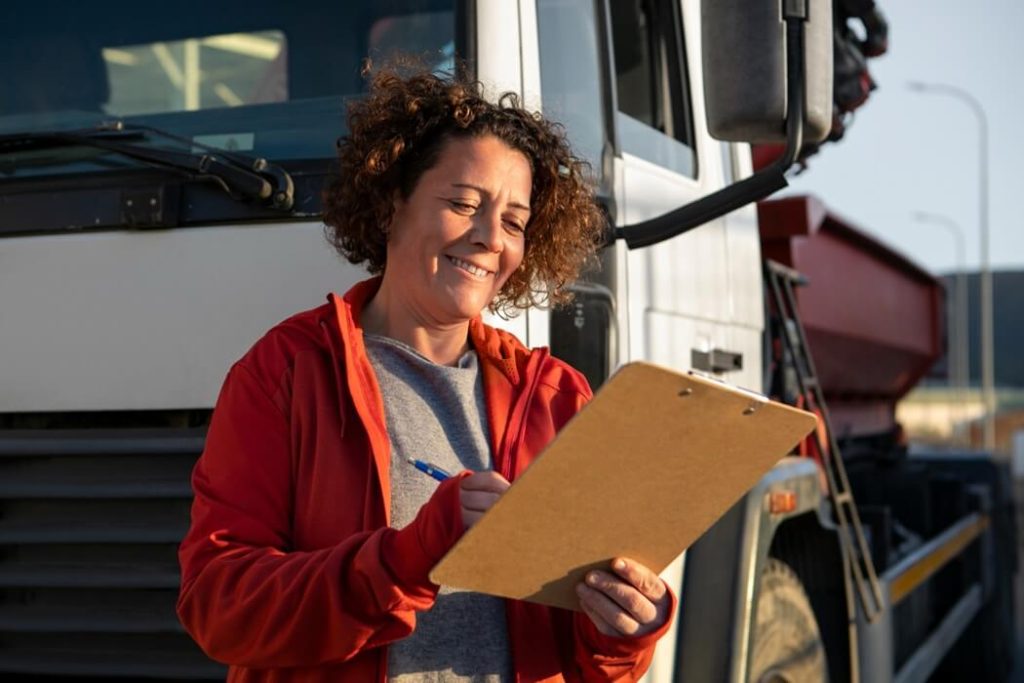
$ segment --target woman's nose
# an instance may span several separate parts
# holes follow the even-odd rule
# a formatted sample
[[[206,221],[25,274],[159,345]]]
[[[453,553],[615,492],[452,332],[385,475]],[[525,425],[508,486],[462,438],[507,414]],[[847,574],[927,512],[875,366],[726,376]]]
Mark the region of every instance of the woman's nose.
[[[502,218],[499,212],[479,213],[474,222],[471,238],[474,243],[482,246],[490,252],[499,252],[504,247]]]

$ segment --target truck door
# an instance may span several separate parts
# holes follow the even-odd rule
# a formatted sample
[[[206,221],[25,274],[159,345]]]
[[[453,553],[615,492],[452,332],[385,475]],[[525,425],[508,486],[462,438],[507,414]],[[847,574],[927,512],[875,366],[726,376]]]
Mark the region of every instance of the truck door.
[[[633,224],[670,211],[722,186],[718,154],[707,153],[712,144],[693,122],[702,120],[699,98],[690,97],[700,78],[699,69],[690,70],[686,50],[700,39],[697,31],[686,31],[685,15],[692,4],[657,0],[627,0],[609,3],[610,35],[613,58],[616,108],[614,121],[621,173],[619,224]],[[725,332],[720,326],[728,320],[728,290],[726,236],[724,224],[718,220],[687,234],[652,247],[628,252],[625,257],[630,359],[647,359],[682,369],[691,368],[693,351],[706,352],[726,346]]]
[[[750,174],[748,147],[714,142],[705,132],[700,61],[699,3],[675,0],[625,0],[590,2],[582,0],[536,0],[540,79],[544,114],[563,122],[577,152],[592,162],[599,195],[617,226],[629,225],[666,213]],[[747,207],[667,242],[629,253],[621,243],[603,253],[601,269],[587,278],[607,289],[582,293],[571,311],[553,316],[550,341],[557,356],[560,351],[596,385],[617,365],[631,359],[645,359],[682,369],[696,368],[727,375],[729,381],[760,390],[762,312],[759,247],[754,207]]]

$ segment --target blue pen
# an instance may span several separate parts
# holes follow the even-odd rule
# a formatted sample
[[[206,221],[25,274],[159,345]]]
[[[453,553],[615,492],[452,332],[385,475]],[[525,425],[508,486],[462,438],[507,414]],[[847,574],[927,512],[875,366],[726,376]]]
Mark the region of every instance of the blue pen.
[[[443,481],[449,478],[451,475],[444,470],[429,463],[417,459],[407,458],[407,461],[415,467],[415,468],[439,481]]]

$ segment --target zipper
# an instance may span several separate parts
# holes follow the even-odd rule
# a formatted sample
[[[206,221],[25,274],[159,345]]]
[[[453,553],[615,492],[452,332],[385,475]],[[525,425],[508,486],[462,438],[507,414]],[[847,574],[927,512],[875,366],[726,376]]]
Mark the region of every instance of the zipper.
[[[525,436],[526,424],[526,413],[532,401],[540,382],[541,374],[540,369],[549,355],[549,350],[545,347],[534,350],[526,369],[527,376],[530,377],[528,386],[519,397],[513,409],[509,424],[516,429],[514,436],[505,440],[502,455],[503,468],[501,473],[508,481],[512,482],[512,474],[515,470],[514,456],[517,454],[519,445]]]

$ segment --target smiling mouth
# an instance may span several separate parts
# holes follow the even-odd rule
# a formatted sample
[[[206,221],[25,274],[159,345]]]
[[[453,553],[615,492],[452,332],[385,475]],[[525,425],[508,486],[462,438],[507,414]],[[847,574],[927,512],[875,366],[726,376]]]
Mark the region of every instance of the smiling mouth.
[[[447,258],[452,264],[474,276],[481,279],[485,278],[493,274],[492,272],[474,265],[468,262],[453,256],[448,255]]]

